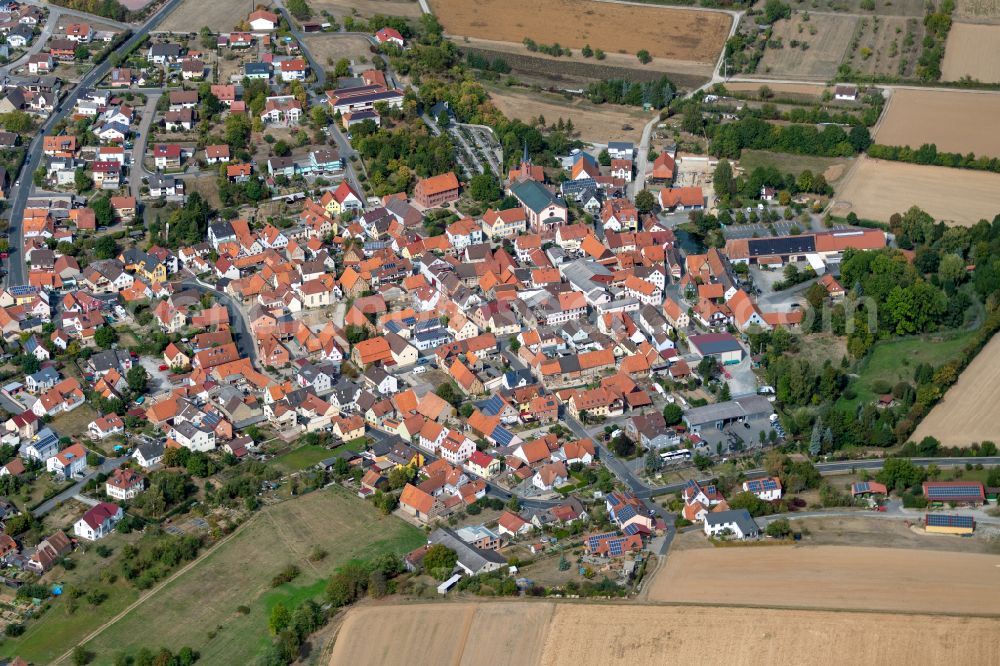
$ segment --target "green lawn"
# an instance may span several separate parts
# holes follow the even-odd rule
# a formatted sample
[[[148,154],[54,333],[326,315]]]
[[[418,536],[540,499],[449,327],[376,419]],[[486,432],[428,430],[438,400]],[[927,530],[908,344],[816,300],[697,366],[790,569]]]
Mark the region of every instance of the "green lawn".
[[[964,331],[948,335],[908,338],[903,340],[882,342],[875,345],[872,351],[858,372],[859,376],[852,381],[850,386],[856,391],[857,397],[852,400],[840,399],[838,406],[853,408],[858,404],[873,401],[876,397],[871,385],[878,380],[885,380],[891,385],[903,381],[913,382],[913,374],[917,364],[928,363],[937,367],[957,357],[973,338],[977,331]]]
[[[781,153],[759,150],[743,150],[739,162],[740,166],[748,173],[759,167],[775,167],[783,175],[791,173],[797,177],[802,171],[808,169],[814,174],[823,174],[829,167],[837,165],[846,165],[851,161],[846,158],[833,158]],[[835,183],[847,169],[842,169],[837,177],[831,181]]]
[[[334,455],[335,451],[318,445],[305,445],[276,457],[269,461],[274,467],[283,473],[289,473],[310,467],[321,461]]]
[[[115,533],[109,536],[102,542],[116,551],[107,559],[101,558],[91,546],[86,553],[76,552],[70,557],[77,565],[71,572],[57,566],[41,579],[44,584],[60,583],[66,586],[76,586],[89,591],[96,589],[106,593],[109,598],[96,608],[87,603],[85,597],[79,599],[77,609],[72,614],[68,610],[66,597],[53,599],[50,607],[38,621],[28,621],[26,634],[14,639],[6,639],[0,649],[0,654],[9,657],[17,655],[35,664],[47,664],[137,599],[140,593],[135,587],[121,579],[112,584],[97,582],[97,572],[114,560],[121,546],[138,538],[138,534],[124,535]]]
[[[111,664],[119,651],[133,652],[144,646],[154,648],[168,646],[175,651],[189,645],[201,654],[200,664],[251,664],[269,643],[267,620],[269,609],[280,601],[290,605],[321,594],[327,577],[340,565],[354,558],[367,558],[386,551],[404,554],[425,542],[423,532],[397,518],[382,516],[370,505],[340,487],[329,487],[265,509],[234,537],[86,645],[96,655],[95,664]],[[303,573],[290,583],[271,589],[271,578],[290,562],[296,564]],[[329,552],[326,558],[313,564],[307,556],[315,545]],[[237,610],[243,606],[250,608],[246,614]]]

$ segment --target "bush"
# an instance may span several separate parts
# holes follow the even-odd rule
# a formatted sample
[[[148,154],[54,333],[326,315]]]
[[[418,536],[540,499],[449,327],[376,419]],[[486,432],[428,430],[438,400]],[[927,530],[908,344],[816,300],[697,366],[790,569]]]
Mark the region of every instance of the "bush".
[[[781,518],[774,521],[768,525],[765,531],[768,536],[779,538],[784,538],[791,534],[791,528],[788,519],[784,518]]]
[[[271,579],[271,587],[275,587],[291,581],[300,574],[300,570],[295,564],[290,564],[285,567],[276,575]]]

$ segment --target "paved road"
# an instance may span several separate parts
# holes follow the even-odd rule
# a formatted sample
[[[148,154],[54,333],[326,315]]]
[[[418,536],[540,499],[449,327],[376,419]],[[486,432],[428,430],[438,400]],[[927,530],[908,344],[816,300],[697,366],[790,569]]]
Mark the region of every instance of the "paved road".
[[[28,147],[27,158],[18,176],[21,183],[10,197],[10,235],[13,244],[10,250],[8,285],[24,284],[25,270],[23,252],[23,240],[21,224],[32,185],[31,180],[32,174],[40,165],[42,156],[41,145],[43,136],[50,133],[54,126],[70,115],[77,100],[89,89],[107,75],[111,68],[110,57],[86,74],[68,96],[57,105],[56,110],[42,126]],[[159,10],[115,51],[126,52],[141,41],[145,36],[180,4],[181,0],[170,0]],[[82,15],[92,19],[89,15]]]
[[[340,156],[344,163],[344,178],[353,189],[361,195],[364,191],[356,176],[351,158],[358,155],[342,132],[340,127],[335,123],[331,123],[328,127],[330,137],[333,138],[337,146]]]
[[[146,103],[142,110],[142,116],[137,137],[134,143],[129,170],[130,193],[138,202],[140,198],[143,176],[148,173],[143,164],[149,132],[156,113],[156,106],[163,93],[148,93]]]
[[[102,24],[114,27],[120,30],[128,29],[132,27],[128,24],[76,10],[63,7],[58,7],[59,13],[67,16],[71,16],[83,19],[89,22]],[[47,2],[41,2],[37,0],[25,0],[24,4],[34,5],[40,7],[47,8],[51,11],[56,8]]]
[[[102,473],[108,474],[119,466],[129,458],[129,456],[121,456],[123,457],[105,459],[103,463],[97,467],[93,469],[72,486],[38,506],[32,513],[35,517],[42,517],[52,510],[56,505],[73,497],[79,494],[88,481]]]
[[[257,350],[250,331],[249,323],[243,310],[237,302],[223,291],[216,290],[213,286],[201,282],[194,278],[187,278],[180,283],[183,287],[192,288],[202,293],[210,293],[217,301],[225,306],[229,312],[236,344],[242,356],[250,359],[252,364],[259,369]]]
[[[12,72],[20,67],[26,65],[30,57],[40,52],[54,32],[64,9],[51,5],[47,5],[49,9],[49,16],[41,32],[24,54],[17,60],[4,65],[0,70],[4,72]]]
[[[284,4],[283,0],[275,0],[275,5],[285,19],[292,34],[298,42],[301,51],[307,60],[317,79],[314,87],[321,90],[325,84],[325,72],[322,65],[313,55],[309,49],[304,35],[300,30],[295,20],[290,14]]]

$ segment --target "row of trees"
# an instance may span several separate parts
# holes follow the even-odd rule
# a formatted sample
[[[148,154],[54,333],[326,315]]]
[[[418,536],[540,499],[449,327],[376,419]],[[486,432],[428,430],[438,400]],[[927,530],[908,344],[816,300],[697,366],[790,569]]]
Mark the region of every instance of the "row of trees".
[[[596,104],[609,103],[636,106],[642,106],[647,103],[653,108],[662,108],[668,106],[674,97],[676,90],[671,81],[665,76],[652,81],[637,82],[625,79],[607,79],[591,83],[586,90],[586,95],[590,101]]]
[[[749,117],[738,121],[716,126],[711,134],[710,153],[719,157],[738,158],[744,148],[776,151],[797,154],[837,157],[852,156],[864,150],[872,142],[867,128],[859,125],[852,128],[849,133],[834,125],[826,126],[821,130],[812,125],[791,124],[782,126],[774,125],[760,118]]]
[[[926,143],[916,149],[906,146],[891,146],[879,144],[871,145],[867,151],[870,156],[874,158],[919,164],[941,166],[993,172],[1000,173],[1000,159],[986,156],[977,156],[972,152],[965,154],[954,152],[941,152],[934,143]]]

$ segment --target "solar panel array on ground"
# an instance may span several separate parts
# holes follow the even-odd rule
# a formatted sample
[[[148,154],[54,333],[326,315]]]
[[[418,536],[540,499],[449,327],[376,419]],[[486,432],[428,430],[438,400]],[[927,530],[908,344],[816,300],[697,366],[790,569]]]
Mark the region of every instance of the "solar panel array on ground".
[[[942,514],[927,514],[925,518],[925,524],[929,526],[966,528],[973,529],[975,524],[974,518],[970,516]]]

